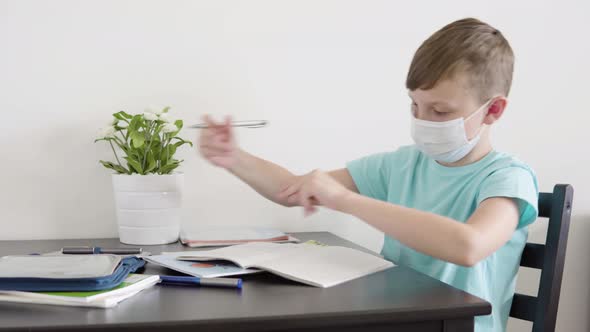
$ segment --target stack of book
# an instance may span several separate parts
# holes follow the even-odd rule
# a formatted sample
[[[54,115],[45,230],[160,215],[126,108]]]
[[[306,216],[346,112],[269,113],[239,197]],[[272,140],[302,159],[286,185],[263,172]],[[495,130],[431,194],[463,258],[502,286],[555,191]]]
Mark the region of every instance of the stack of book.
[[[158,275],[130,274],[121,284],[111,289],[95,291],[82,291],[76,292],[68,291],[56,292],[36,292],[14,291],[0,291],[0,301],[26,303],[89,307],[104,308],[114,307],[120,302],[137,294],[143,290],[149,288],[158,283],[160,279]]]
[[[161,280],[158,275],[141,275],[132,273],[144,266],[145,262],[141,259],[134,257],[122,257],[114,255],[95,254],[97,255],[37,255],[7,256],[0,258],[0,301],[9,302],[31,303],[106,308],[114,306],[120,302],[157,283]]]

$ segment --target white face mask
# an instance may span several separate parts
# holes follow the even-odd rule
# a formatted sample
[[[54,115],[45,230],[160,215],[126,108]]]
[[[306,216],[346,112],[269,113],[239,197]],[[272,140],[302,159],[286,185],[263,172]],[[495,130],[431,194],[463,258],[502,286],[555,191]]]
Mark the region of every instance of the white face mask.
[[[465,123],[482,110],[486,108],[492,99],[491,98],[466,119],[460,118],[448,121],[440,122],[429,121],[417,119],[413,113],[412,120],[411,133],[418,149],[430,157],[440,162],[451,163],[458,161],[467,155],[475,146],[479,142],[481,129],[473,139],[468,140],[465,129]]]

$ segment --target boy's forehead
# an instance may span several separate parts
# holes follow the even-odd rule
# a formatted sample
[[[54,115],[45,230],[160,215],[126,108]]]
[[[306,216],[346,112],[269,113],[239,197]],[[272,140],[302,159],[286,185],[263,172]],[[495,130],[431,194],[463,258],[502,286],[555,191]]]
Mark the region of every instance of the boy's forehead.
[[[459,108],[464,105],[473,102],[474,98],[471,91],[466,84],[465,79],[461,77],[452,78],[441,80],[432,88],[427,90],[419,89],[408,91],[409,96],[416,102],[433,105],[438,104],[447,106],[451,108]]]

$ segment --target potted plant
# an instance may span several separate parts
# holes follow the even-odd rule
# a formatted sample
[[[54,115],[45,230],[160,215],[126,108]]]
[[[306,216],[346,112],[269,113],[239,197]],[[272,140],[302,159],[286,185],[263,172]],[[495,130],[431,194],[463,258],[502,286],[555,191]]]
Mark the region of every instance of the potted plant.
[[[120,242],[128,244],[147,245],[165,244],[177,241],[180,229],[182,195],[184,179],[183,174],[175,171],[183,160],[173,159],[177,149],[183,145],[192,143],[178,136],[184,121],[173,119],[168,112],[170,108],[161,109],[147,109],[144,113],[132,115],[122,111],[113,114],[113,118],[107,127],[102,129],[95,142],[102,141],[109,143],[113,153],[114,161],[99,161],[103,166],[115,172],[112,177]]]

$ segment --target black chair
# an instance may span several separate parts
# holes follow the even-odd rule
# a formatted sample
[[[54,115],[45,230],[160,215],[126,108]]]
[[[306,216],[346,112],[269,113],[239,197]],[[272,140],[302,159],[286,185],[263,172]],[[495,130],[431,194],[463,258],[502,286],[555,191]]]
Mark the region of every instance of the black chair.
[[[549,332],[555,330],[556,321],[565,256],[571,214],[573,194],[573,186],[564,184],[559,184],[554,187],[553,193],[540,193],[538,203],[539,217],[549,218],[547,235],[545,244],[527,243],[522,254],[520,265],[529,268],[541,269],[541,275],[537,297],[516,293],[513,299],[510,313],[511,317],[533,322],[532,332]]]

